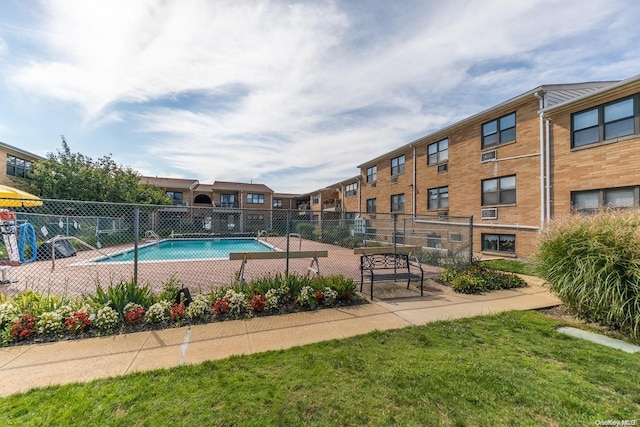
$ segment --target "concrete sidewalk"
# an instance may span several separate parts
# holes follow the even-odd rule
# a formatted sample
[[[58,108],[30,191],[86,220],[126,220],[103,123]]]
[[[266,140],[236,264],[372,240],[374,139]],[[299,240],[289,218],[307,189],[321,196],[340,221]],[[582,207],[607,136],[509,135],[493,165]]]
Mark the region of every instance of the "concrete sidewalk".
[[[377,299],[370,304],[200,325],[79,340],[0,348],[0,397],[36,387],[90,380],[141,371],[199,363],[239,354],[247,354],[288,348],[320,341],[343,338],[370,332],[425,324],[429,322],[496,313],[511,310],[531,310],[560,304],[559,300],[542,287],[542,280],[526,276],[529,286],[525,288],[493,292],[482,295],[463,295],[453,293],[449,288],[432,284],[425,288],[425,296],[421,298],[416,290],[406,290],[399,284],[376,288]]]

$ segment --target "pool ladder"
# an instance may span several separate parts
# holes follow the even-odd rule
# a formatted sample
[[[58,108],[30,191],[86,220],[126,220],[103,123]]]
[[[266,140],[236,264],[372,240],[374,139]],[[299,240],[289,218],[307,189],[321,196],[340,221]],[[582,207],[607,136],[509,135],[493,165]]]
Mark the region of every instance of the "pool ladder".
[[[160,237],[152,230],[147,230],[144,235],[144,238],[147,240],[152,239],[156,240],[160,240]]]

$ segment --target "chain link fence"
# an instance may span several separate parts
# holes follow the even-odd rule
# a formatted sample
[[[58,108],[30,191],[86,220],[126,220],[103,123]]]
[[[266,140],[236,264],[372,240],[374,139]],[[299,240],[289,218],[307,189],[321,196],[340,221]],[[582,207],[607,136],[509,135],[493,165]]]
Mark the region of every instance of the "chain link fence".
[[[65,295],[94,293],[97,286],[104,287],[124,281],[135,281],[159,292],[168,280],[178,280],[192,289],[203,291],[215,287],[276,274],[308,274],[310,269],[323,275],[341,274],[359,281],[359,256],[353,252],[356,247],[388,246],[391,252],[399,246],[415,246],[417,255],[422,263],[435,266],[448,262],[470,262],[472,257],[472,217],[413,216],[398,214],[367,214],[274,209],[265,210],[236,208],[139,205],[52,200],[44,200],[40,206],[7,207],[0,210],[0,222],[3,238],[0,244],[0,293],[13,296],[28,290]],[[275,256],[245,255],[262,252],[279,252]]]

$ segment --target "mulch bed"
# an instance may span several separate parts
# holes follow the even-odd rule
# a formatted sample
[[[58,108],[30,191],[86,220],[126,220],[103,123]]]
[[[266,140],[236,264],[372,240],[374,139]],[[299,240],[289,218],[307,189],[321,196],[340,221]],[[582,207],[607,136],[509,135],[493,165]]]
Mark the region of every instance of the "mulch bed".
[[[204,318],[196,320],[188,319],[184,319],[178,322],[169,321],[156,323],[148,323],[143,320],[136,324],[131,325],[123,324],[119,325],[116,329],[108,330],[89,329],[82,332],[73,334],[65,332],[54,334],[38,334],[28,338],[8,343],[5,347],[29,345],[62,341],[79,340],[89,338],[101,337],[132,333],[158,330],[221,322],[240,319],[227,315],[217,316],[212,314]],[[314,311],[330,308],[335,308],[355,306],[369,303],[369,301],[357,295],[352,301],[341,301],[329,307],[323,306],[319,306],[314,309],[304,308],[294,304],[289,305],[278,311],[265,311],[241,317],[240,320],[260,317],[264,317],[301,312]]]

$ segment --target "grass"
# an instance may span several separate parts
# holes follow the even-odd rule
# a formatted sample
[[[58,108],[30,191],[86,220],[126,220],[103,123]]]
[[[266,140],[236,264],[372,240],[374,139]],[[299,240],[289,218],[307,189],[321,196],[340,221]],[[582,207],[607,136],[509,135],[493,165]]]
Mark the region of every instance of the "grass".
[[[0,399],[0,425],[119,425],[322,425],[392,425],[415,426],[448,425],[595,425],[597,420],[632,420],[640,416],[640,354],[631,354],[566,336],[554,331],[561,322],[536,312],[509,312],[501,314],[373,333],[341,340],[330,341],[284,350],[230,358],[196,365],[133,374],[111,379],[37,389]]]
[[[491,260],[485,260],[479,262],[482,264],[497,270],[513,273],[520,274],[526,274],[531,275],[532,273],[525,262],[519,260],[501,259],[495,259]]]

